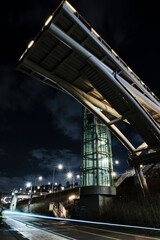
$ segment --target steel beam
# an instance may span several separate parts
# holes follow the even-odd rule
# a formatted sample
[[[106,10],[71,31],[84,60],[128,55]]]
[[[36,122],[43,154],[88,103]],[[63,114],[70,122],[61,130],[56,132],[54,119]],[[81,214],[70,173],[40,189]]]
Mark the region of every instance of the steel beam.
[[[123,85],[116,81],[115,80],[114,76],[103,66],[102,62],[93,55],[83,47],[70,37],[66,34],[60,29],[52,23],[51,24],[48,29],[49,32],[55,37],[66,44],[80,55],[92,66],[99,71],[101,75],[105,77],[106,80],[109,79],[112,86],[119,91],[125,96],[126,100],[134,106],[136,112],[143,116],[144,120],[149,127],[150,125],[150,131],[156,140],[160,145],[160,130],[158,126],[154,120],[148,113],[133,96],[132,93],[131,95],[127,89],[127,92]]]
[[[111,49],[107,48],[108,47],[104,45],[106,44],[101,43],[101,41],[93,34],[93,30],[92,33],[76,16],[73,12],[69,10],[67,6],[66,7],[64,3],[63,8],[68,15],[72,20],[74,22],[83,29],[86,33],[94,42],[98,44],[98,45],[102,50],[102,51],[106,53],[106,57],[109,57],[120,70],[120,71],[124,72],[139,89],[141,89],[142,92],[156,104],[159,106],[160,106],[160,102],[157,101],[154,96],[152,96],[151,92],[148,91],[140,82],[136,77],[136,76],[134,73],[132,74],[129,68],[126,64],[124,66],[124,62],[121,59],[117,54],[115,56],[115,52]],[[102,41],[103,39],[99,36]]]
[[[46,78],[46,77],[55,83],[66,92],[73,97],[94,114],[98,116],[111,130],[117,137],[128,150],[131,154],[132,153],[136,150],[135,149],[134,147],[129,141],[118,128],[114,125],[109,125],[110,121],[104,114],[87,99],[83,96],[82,96],[77,88],[65,81],[54,75],[50,73],[46,70],[30,60],[26,59],[23,60],[23,61],[25,65],[29,67],[32,71],[34,71],[38,73]]]

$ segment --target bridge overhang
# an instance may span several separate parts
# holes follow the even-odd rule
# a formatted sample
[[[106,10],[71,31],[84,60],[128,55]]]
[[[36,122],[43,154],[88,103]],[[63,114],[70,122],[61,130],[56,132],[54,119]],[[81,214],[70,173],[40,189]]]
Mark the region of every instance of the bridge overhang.
[[[99,35],[96,31],[87,24],[80,15],[67,1],[63,1],[57,10],[48,18],[41,31],[33,41],[32,40],[19,60],[18,69],[48,85],[68,93],[102,120],[111,130],[133,156],[139,155],[141,151],[148,149],[153,149],[156,151],[160,149],[160,104],[159,100],[155,95],[115,52]],[[136,149],[128,139],[116,126],[117,121],[124,121],[132,125],[137,132],[143,139],[145,143],[140,148]]]

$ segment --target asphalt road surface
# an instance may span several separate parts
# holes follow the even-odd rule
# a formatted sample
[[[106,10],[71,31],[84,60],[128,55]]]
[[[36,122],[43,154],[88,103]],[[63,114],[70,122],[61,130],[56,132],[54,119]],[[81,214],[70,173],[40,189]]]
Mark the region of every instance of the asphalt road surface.
[[[160,231],[152,232],[154,231],[148,231],[141,229],[129,229],[118,227],[110,227],[101,225],[93,224],[89,224],[77,222],[72,222],[63,220],[59,221],[60,220],[54,220],[29,216],[25,216],[20,214],[6,214],[6,218],[4,220],[4,225],[7,224],[8,226],[8,231],[16,232],[19,234],[19,238],[14,239],[18,239],[41,240],[50,240],[79,239],[83,240],[90,239],[97,240],[106,239],[119,240],[121,239],[130,240],[155,239],[160,239]],[[0,239],[4,240],[2,237],[3,229],[0,229]],[[6,240],[10,240],[9,236]]]

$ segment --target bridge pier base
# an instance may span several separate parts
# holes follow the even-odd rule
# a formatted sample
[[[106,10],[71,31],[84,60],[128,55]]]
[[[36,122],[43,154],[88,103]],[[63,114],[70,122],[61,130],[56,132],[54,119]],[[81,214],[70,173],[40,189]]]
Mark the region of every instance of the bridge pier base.
[[[11,211],[15,211],[16,209],[18,198],[19,197],[15,194],[14,194],[11,201],[10,205],[10,209]]]
[[[94,186],[86,186],[88,187],[83,187],[81,188],[80,197],[80,213],[79,211],[80,218],[84,219],[93,220],[99,220],[102,215],[107,211],[107,208],[109,208],[110,203],[115,195],[116,195],[116,188],[114,187]]]

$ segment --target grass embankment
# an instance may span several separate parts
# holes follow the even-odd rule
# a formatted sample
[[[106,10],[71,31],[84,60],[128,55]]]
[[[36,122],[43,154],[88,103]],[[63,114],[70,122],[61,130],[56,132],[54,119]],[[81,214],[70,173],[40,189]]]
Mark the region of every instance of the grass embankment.
[[[107,222],[107,221],[116,223],[136,225],[142,226],[155,227],[160,228],[160,170],[156,171],[151,174],[147,179],[149,189],[150,193],[148,196],[144,197],[140,188],[139,184],[135,184],[135,179],[131,178],[125,181],[120,187],[117,191],[117,195],[109,205],[105,211],[104,216],[103,214],[102,220]]]
[[[155,227],[160,227],[160,194],[156,194],[145,198],[142,196],[118,196],[111,202],[107,208],[105,213],[102,218],[102,220],[107,222],[107,221],[115,223],[144,226]]]

